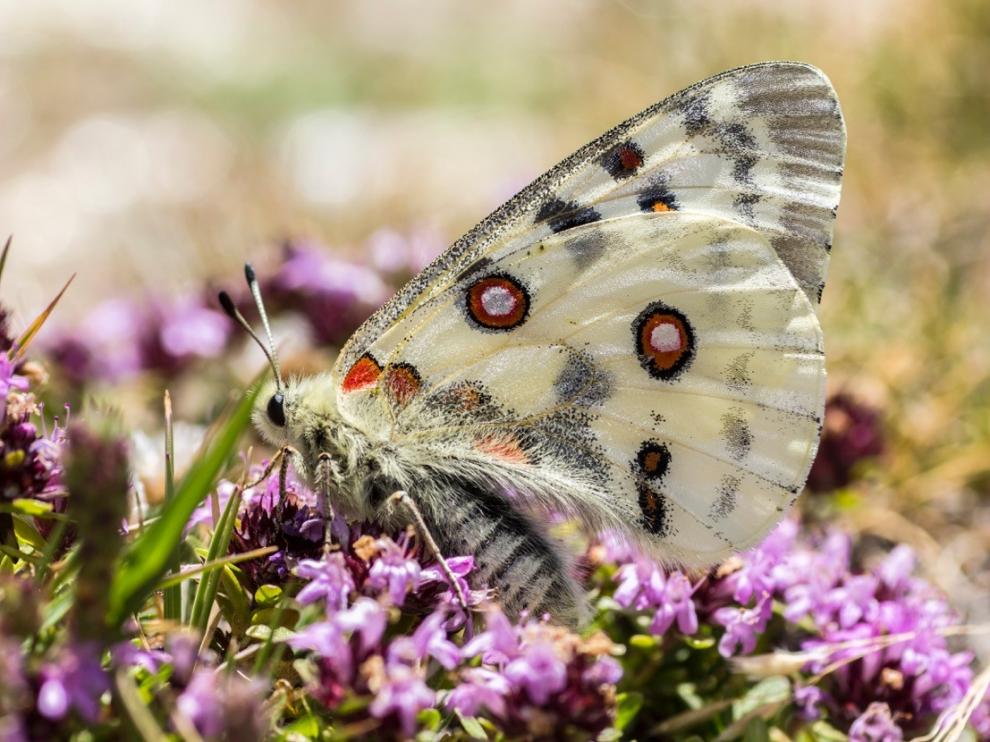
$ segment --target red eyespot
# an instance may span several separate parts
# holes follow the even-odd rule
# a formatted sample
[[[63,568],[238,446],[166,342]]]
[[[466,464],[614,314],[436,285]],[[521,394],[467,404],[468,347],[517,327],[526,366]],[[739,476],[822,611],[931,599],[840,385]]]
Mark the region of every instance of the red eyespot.
[[[503,331],[512,329],[522,324],[527,318],[530,299],[527,291],[519,281],[509,275],[492,275],[477,281],[467,290],[466,301],[467,314],[477,325],[489,329]]]
[[[694,353],[694,336],[690,324],[682,313],[659,302],[655,302],[646,308],[635,320],[633,327],[637,354],[643,367],[655,378],[669,380],[673,378],[690,363]]]

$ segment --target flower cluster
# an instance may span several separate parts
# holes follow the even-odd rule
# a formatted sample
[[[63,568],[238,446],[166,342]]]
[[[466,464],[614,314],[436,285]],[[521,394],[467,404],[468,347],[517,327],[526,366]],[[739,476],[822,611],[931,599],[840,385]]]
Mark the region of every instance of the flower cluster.
[[[308,582],[295,597],[300,605],[316,605],[321,609],[312,622],[297,630],[287,643],[296,651],[308,653],[315,667],[309,695],[341,714],[355,696],[369,698],[366,722],[377,718],[385,729],[410,737],[420,727],[421,712],[439,706],[476,725],[478,716],[489,718],[511,734],[545,737],[570,729],[585,736],[607,729],[614,720],[615,683],[623,676],[620,664],[610,656],[618,648],[601,633],[584,640],[569,630],[526,619],[514,626],[493,604],[485,609],[486,629],[467,640],[471,630],[438,566],[417,561],[407,539],[362,534],[347,548],[327,554],[322,560],[301,560],[295,573]],[[464,581],[473,566],[471,557],[447,560],[457,580]],[[468,590],[466,581],[461,585],[472,605],[483,605],[485,592]],[[403,614],[426,616],[411,627]],[[426,604],[422,598],[428,590],[437,596]],[[405,623],[405,632],[395,632]]]
[[[39,418],[40,409],[31,390],[32,382],[44,377],[42,371],[32,364],[15,362],[9,359],[7,353],[0,351],[0,501],[18,498],[31,498],[48,499],[61,490],[61,466],[59,453],[64,440],[64,428],[55,422],[50,432],[39,431],[34,420]]]
[[[797,518],[785,520],[760,546],[723,565],[717,572],[691,581],[683,572],[665,572],[650,560],[634,555],[607,537],[594,555],[599,560],[620,565],[614,572],[612,599],[624,608],[640,613],[645,628],[654,635],[711,636],[722,658],[771,651],[796,653],[801,671],[794,675],[793,701],[807,719],[825,716],[833,723],[852,729],[873,727],[888,719],[897,733],[927,729],[940,714],[960,705],[974,681],[971,652],[951,650],[946,632],[960,623],[943,597],[925,581],[913,575],[916,557],[909,547],[901,544],[865,569],[853,559],[853,544],[849,534],[830,528],[815,536],[800,536]],[[990,706],[984,703],[970,721],[981,735],[990,735]]]

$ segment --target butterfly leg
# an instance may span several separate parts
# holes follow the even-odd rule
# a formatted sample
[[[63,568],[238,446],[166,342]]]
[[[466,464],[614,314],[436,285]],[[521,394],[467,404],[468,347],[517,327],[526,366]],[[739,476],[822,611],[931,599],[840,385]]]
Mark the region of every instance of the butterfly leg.
[[[419,508],[411,497],[404,491],[400,490],[392,494],[387,501],[387,506],[401,505],[408,511],[425,546],[437,562],[454,591],[460,606],[466,617],[469,613],[468,603],[459,582],[447,563],[436,541],[433,537]]]
[[[262,472],[255,480],[244,485],[244,489],[250,489],[259,485],[269,477],[277,462],[279,465],[279,498],[276,508],[276,522],[281,525],[287,494],[287,476],[291,455],[300,456],[299,452],[291,446],[285,444],[275,453]]]
[[[335,512],[332,504],[331,495],[332,485],[341,481],[341,472],[330,454],[322,451],[317,458],[317,468],[316,472],[319,492],[322,498],[324,509],[324,551],[329,552],[331,548],[332,534],[332,524],[335,516]]]

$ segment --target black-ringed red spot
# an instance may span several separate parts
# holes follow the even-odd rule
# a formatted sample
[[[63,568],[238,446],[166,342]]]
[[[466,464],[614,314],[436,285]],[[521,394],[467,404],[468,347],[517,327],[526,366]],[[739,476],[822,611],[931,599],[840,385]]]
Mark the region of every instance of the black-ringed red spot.
[[[645,153],[639,145],[632,141],[626,141],[615,146],[602,157],[602,165],[605,169],[614,179],[619,180],[630,177],[636,173],[645,161]]]
[[[346,393],[367,388],[376,384],[382,371],[381,366],[370,353],[365,353],[353,364],[346,374],[342,382],[342,388]]]
[[[695,352],[695,342],[694,333],[689,322],[683,313],[660,302],[654,302],[645,308],[634,321],[632,327],[636,352],[642,366],[652,377],[663,380],[672,380],[690,364]]]
[[[665,475],[670,465],[671,457],[669,450],[666,445],[655,441],[647,441],[642,446],[637,454],[636,469],[636,474],[645,478],[653,480],[661,480]]]
[[[408,404],[421,388],[422,382],[419,372],[411,364],[405,363],[389,364],[385,372],[384,385],[390,396],[397,406],[403,407]]]
[[[478,280],[469,287],[466,293],[466,309],[468,317],[481,328],[499,331],[508,331],[522,324],[528,316],[530,300],[528,291],[520,281],[506,274],[495,274]]]

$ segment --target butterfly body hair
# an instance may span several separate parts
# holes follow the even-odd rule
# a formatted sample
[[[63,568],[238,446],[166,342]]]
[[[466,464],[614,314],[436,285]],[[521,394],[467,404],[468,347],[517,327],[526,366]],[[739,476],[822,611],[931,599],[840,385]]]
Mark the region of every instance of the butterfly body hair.
[[[314,490],[328,489],[332,506],[349,518],[374,522],[388,530],[399,530],[409,524],[408,515],[392,504],[389,496],[402,490],[412,499],[444,556],[471,555],[476,562],[469,579],[473,587],[492,589],[509,616],[550,614],[557,621],[575,626],[586,613],[572,558],[564,544],[550,535],[520,499],[539,502],[540,485],[549,489],[553,483],[532,481],[513,472],[488,471],[469,457],[457,456],[441,457],[409,447],[399,447],[373,437],[344,421],[337,412],[328,377],[321,375],[287,382],[281,391],[284,396],[285,425],[275,427],[268,418],[264,403],[275,391],[274,384],[261,392],[254,414],[255,425],[273,445],[289,445],[299,452],[294,465]],[[320,455],[328,455],[333,463],[329,482],[320,481]],[[524,491],[516,490],[509,482],[523,485]],[[538,480],[538,471],[528,479]]]

